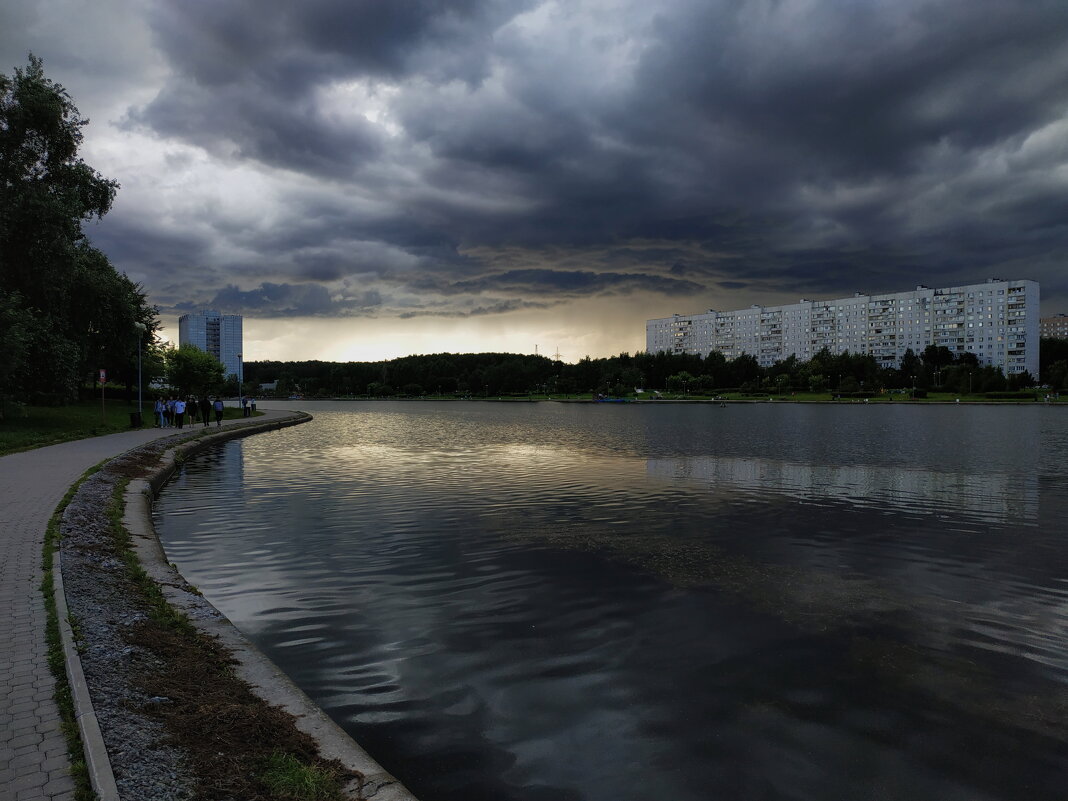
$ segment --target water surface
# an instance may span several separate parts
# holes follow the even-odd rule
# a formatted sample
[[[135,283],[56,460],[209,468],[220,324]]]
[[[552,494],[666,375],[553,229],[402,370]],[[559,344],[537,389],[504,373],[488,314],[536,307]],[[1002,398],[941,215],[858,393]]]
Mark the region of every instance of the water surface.
[[[425,801],[688,799],[1035,799],[1064,797],[1068,747],[1068,547],[1066,543],[1068,414],[1047,407],[669,406],[384,402],[307,404],[314,422],[230,443],[190,462],[164,492],[154,514],[170,560],[384,765]]]

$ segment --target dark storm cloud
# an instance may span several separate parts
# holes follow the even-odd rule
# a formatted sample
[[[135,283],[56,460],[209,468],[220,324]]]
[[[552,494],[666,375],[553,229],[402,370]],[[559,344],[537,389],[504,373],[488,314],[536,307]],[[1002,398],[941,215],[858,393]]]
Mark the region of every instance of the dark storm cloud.
[[[477,306],[468,310],[426,309],[410,310],[402,312],[397,315],[400,319],[410,319],[422,317],[457,318],[464,318],[495,315],[525,310],[537,310],[550,308],[561,305],[563,301],[546,302],[530,301],[518,299],[508,299]]]
[[[278,284],[265,282],[253,290],[245,291],[233,285],[229,285],[217,292],[207,306],[258,317],[348,316],[355,314],[369,314],[382,304],[382,296],[375,291],[337,297],[324,287],[317,284]]]
[[[504,289],[537,295],[583,296],[597,294],[628,294],[638,291],[647,291],[668,294],[678,294],[702,290],[702,286],[694,282],[652,275],[583,271],[567,271],[540,269],[510,271],[498,274],[484,276],[477,279],[456,282],[441,290],[456,293],[495,291]]]
[[[273,201],[283,210],[259,226],[223,207],[195,209],[190,222],[241,252],[215,265],[228,271],[205,294],[273,314],[344,314],[371,307],[338,295],[339,284],[368,280],[405,315],[509,313],[520,296],[546,303],[583,296],[649,293],[714,306],[722,293],[830,295],[977,280],[991,274],[1041,280],[1045,298],[1065,297],[1063,246],[1068,208],[1068,4],[1060,0],[877,0],[853,2],[770,0],[626,0],[548,5],[533,0],[240,2],[222,4],[200,1],[156,4],[149,23],[170,71],[156,95],[128,113],[129,126],[206,149],[219,164],[258,170],[300,189]],[[177,262],[178,241],[135,251],[113,234],[120,257],[162,269]],[[189,259],[209,258],[209,247],[192,236]]]
[[[214,152],[225,154],[232,149],[237,156],[276,166],[326,177],[347,176],[380,153],[378,136],[368,125],[349,122],[344,128],[320,116],[311,104],[250,89],[245,85],[231,84],[226,86],[207,88],[196,85],[177,85],[158,96],[148,108],[131,113],[129,120],[132,124],[147,124],[162,135],[179,138]]]
[[[250,0],[225,4],[198,0],[157,5],[153,20],[158,42],[177,72],[153,101],[130,115],[130,122],[220,152],[236,147],[236,156],[324,177],[345,177],[381,153],[381,138],[371,125],[351,118],[340,121],[318,111],[316,92],[338,81],[406,76],[416,71],[423,79],[477,81],[485,76],[486,38],[499,23],[507,19],[522,4],[471,0],[444,3],[403,0],[397,2],[318,0],[296,4],[282,0]]]
[[[223,4],[204,0],[157,4],[153,22],[160,45],[176,67],[198,84],[216,86],[255,80],[285,95],[297,96],[325,76],[358,75],[397,78],[414,73],[440,80],[462,79],[473,82],[485,75],[486,42],[495,29],[532,3],[502,0],[392,0],[388,4],[374,0],[306,0],[298,5],[284,0],[240,0]]]

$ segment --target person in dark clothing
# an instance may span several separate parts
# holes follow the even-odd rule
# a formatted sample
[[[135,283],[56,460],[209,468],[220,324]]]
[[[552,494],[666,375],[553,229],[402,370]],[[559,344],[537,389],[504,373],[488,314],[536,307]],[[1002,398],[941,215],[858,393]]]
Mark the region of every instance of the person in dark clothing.
[[[216,396],[213,405],[217,427],[221,426],[221,422],[223,418],[224,410],[224,405],[222,399]]]
[[[210,422],[212,404],[208,396],[204,396],[200,401],[199,406],[199,410],[202,421],[204,427],[208,426]]]

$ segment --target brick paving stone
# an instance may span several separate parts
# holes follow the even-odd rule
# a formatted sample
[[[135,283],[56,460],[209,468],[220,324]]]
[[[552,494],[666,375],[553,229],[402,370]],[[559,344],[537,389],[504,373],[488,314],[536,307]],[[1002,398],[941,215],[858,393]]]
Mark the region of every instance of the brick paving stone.
[[[48,775],[38,770],[37,772],[19,777],[10,783],[8,790],[17,793],[22,790],[27,790],[33,788],[39,788],[44,786],[48,780]]]
[[[65,771],[69,769],[69,761],[65,755],[61,755],[63,756],[48,758],[38,764],[40,769],[51,774],[57,772]]]
[[[0,656],[0,799],[72,801],[74,793],[59,716],[53,698],[54,684],[47,665],[47,647],[44,634],[46,612],[40,588],[42,548],[48,519],[68,489],[85,470],[103,460],[153,440],[175,434],[176,430],[151,428],[76,441],[0,457],[0,577],[0,643],[4,644],[4,654]],[[14,760],[35,755],[39,761],[40,771],[14,777]],[[288,413],[267,411],[260,421],[286,417]],[[54,760],[62,759],[62,766],[56,769]]]
[[[68,788],[69,777],[65,776],[59,778],[54,778],[45,784],[42,788],[46,796],[50,797],[62,792],[65,792]]]

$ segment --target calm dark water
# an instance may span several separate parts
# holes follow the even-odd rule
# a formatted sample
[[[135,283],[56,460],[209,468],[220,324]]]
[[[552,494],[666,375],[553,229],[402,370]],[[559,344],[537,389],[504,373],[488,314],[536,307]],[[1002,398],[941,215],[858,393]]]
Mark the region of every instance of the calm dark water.
[[[156,524],[171,560],[314,699],[424,801],[619,801],[623,799],[1063,799],[1068,790],[1068,413],[1054,407],[634,406],[385,402],[304,404],[317,418],[309,424],[228,444],[189,463],[156,503]]]

